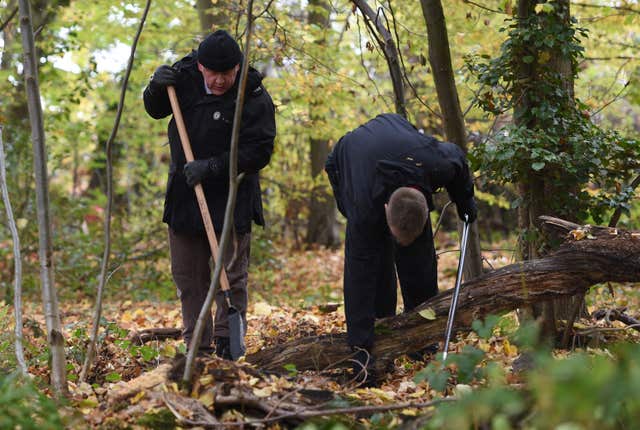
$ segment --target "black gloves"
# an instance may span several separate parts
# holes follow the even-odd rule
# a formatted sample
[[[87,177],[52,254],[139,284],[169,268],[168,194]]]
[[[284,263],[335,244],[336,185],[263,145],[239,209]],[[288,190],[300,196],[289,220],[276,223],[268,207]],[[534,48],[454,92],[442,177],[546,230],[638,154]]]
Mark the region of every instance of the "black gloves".
[[[211,177],[215,178],[220,176],[224,173],[225,165],[223,159],[217,157],[213,157],[208,159],[195,160],[184,165],[183,172],[186,178],[187,184],[192,187],[206,178]]]
[[[468,215],[468,222],[473,223],[477,217],[477,209],[475,200],[472,198],[467,201],[463,203],[456,203],[457,210],[459,218],[463,221],[465,221],[465,214]]]
[[[156,70],[151,77],[149,84],[149,88],[152,92],[156,92],[170,85],[175,85],[177,80],[177,75],[175,70],[171,66],[165,65],[160,65]]]

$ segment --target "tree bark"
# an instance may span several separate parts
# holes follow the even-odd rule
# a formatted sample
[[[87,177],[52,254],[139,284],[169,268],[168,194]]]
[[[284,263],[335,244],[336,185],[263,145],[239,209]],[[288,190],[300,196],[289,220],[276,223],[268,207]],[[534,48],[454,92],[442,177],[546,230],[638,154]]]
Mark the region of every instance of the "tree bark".
[[[219,1],[214,3],[212,0],[196,0],[196,7],[202,30],[207,34],[220,28],[224,28],[228,27],[227,18],[224,9],[224,2]]]
[[[336,209],[335,202],[327,186],[326,178],[323,173],[325,161],[329,153],[329,144],[328,139],[324,138],[325,128],[318,124],[327,120],[316,112],[323,102],[321,98],[310,101],[309,112],[312,134],[309,138],[309,148],[311,175],[313,186],[309,200],[309,215],[305,240],[307,244],[316,244],[329,247],[336,247],[339,243],[338,227],[336,217]],[[325,0],[310,0],[308,7],[309,12],[308,19],[312,31],[317,32],[318,36],[314,43],[325,50],[326,40],[325,34],[330,25],[330,6]],[[313,93],[324,96],[324,92],[319,84]],[[325,180],[319,183],[320,178]]]
[[[585,292],[592,285],[605,282],[640,282],[640,233],[600,227],[584,227],[557,218],[543,217],[545,225],[552,227],[564,233],[579,229],[587,233],[580,241],[570,234],[564,243],[556,251],[541,259],[525,261],[504,267],[464,283],[461,288],[453,332],[469,330],[473,321],[491,314],[497,314],[529,305]],[[383,368],[396,357],[402,354],[417,351],[432,343],[443,339],[452,291],[448,290],[424,303],[413,311],[378,321],[374,351],[379,368]],[[285,364],[294,364],[298,370],[316,370],[349,365],[348,358],[351,352],[346,342],[346,334],[338,334],[298,339],[288,343],[264,349],[248,356],[246,360],[266,370],[282,370]],[[434,311],[435,319],[424,319],[418,312],[429,308]]]
[[[433,73],[439,103],[443,118],[445,131],[447,140],[459,146],[467,154],[467,135],[452,67],[448,36],[443,8],[440,0],[421,0],[421,5],[427,28],[429,60]],[[482,275],[482,258],[477,223],[473,223],[470,228],[467,255],[467,260],[464,267],[464,279],[469,280]],[[459,232],[463,226],[459,225]]]
[[[39,242],[39,256],[42,294],[47,328],[47,335],[51,360],[51,381],[52,387],[57,396],[68,396],[68,390],[66,374],[66,360],[64,348],[64,338],[62,333],[57,294],[53,274],[53,252],[49,198],[47,164],[47,156],[45,140],[43,115],[39,89],[38,70],[33,33],[30,5],[28,0],[19,0],[20,22],[24,55],[24,76],[27,95],[34,161]]]
[[[519,227],[524,232],[539,232],[539,226],[536,221],[542,213],[561,215],[551,209],[548,196],[558,193],[577,193],[578,189],[558,189],[553,178],[561,176],[560,170],[547,167],[538,172],[531,169],[527,174],[527,180],[519,185],[524,204],[520,208],[521,214]],[[522,56],[513,60],[517,64],[521,84],[515,87],[514,100],[518,100],[515,107],[515,122],[521,126],[531,128],[544,128],[545,124],[531,122],[527,123],[521,120],[522,115],[537,106],[535,100],[545,99],[544,94],[537,94],[539,86],[535,84],[544,78],[544,67],[536,61],[526,64]],[[542,332],[545,337],[554,337],[557,329],[556,319],[569,319],[575,308],[583,303],[583,296],[559,299],[553,302],[534,305],[533,313],[536,317],[541,316],[543,320]],[[556,73],[562,78],[560,84],[568,96],[561,103],[566,106],[574,105],[574,86],[571,59],[558,49],[550,50],[549,70]],[[544,239],[536,234],[525,234],[528,239],[521,241],[521,251],[524,259],[536,259],[546,246]],[[538,2],[530,0],[518,0],[518,17],[520,23],[534,13],[534,8]],[[555,13],[559,15],[566,26],[570,26],[570,0],[557,0],[555,4]],[[538,49],[532,52],[538,59]],[[581,314],[585,314],[583,308]]]

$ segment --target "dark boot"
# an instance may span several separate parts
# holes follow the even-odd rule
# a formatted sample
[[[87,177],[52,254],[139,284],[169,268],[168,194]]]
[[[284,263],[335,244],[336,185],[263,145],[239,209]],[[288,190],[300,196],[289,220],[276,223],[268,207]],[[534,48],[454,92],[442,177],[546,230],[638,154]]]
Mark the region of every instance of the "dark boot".
[[[215,352],[218,357],[228,360],[232,360],[230,348],[230,337],[215,337]]]

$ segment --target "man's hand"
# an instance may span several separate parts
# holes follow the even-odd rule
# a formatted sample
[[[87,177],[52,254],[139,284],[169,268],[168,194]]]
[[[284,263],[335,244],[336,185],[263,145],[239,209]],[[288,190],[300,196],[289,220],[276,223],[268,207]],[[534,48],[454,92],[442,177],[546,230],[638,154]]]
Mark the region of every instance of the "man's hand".
[[[195,160],[184,165],[183,172],[186,178],[186,181],[189,186],[193,187],[207,177],[218,177],[224,172],[224,164],[222,160],[216,157],[202,160]]]
[[[461,202],[456,204],[457,208],[458,215],[460,220],[465,221],[465,215],[469,216],[468,217],[468,222],[471,224],[476,220],[477,216],[477,208],[474,200],[472,199],[463,203]]]
[[[476,220],[477,216],[477,210],[475,206],[471,208],[469,208],[467,209],[462,217],[462,218],[464,222],[464,215],[467,215],[468,217],[468,223],[470,224],[474,222]]]
[[[160,65],[156,70],[151,76],[149,86],[152,92],[154,92],[164,88],[170,85],[175,85],[177,79],[177,75],[175,70],[171,66],[165,65]]]

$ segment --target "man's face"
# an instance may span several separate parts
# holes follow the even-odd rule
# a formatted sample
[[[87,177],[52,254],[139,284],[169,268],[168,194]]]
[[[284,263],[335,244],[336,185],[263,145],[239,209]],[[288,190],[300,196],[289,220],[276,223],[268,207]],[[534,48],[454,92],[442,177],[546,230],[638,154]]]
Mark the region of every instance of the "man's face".
[[[239,64],[228,70],[223,72],[215,71],[208,69],[198,62],[198,69],[202,74],[206,85],[213,94],[219,96],[225,93],[234,85],[239,68]]]

